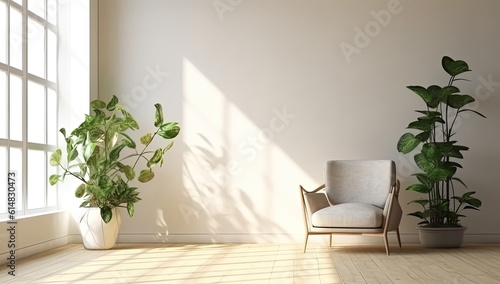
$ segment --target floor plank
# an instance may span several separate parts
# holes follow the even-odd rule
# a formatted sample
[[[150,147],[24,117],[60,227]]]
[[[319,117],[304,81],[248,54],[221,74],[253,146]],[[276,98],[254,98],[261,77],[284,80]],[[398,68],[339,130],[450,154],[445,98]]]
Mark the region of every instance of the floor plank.
[[[0,283],[127,283],[371,283],[399,283],[403,284],[422,283],[447,283],[451,284],[468,283],[500,283],[500,245],[465,245],[459,249],[427,249],[417,245],[405,245],[400,251],[396,250],[388,257],[382,246],[349,246],[329,247],[318,244],[309,246],[305,254],[302,245],[254,244],[180,244],[120,244],[110,250],[86,250],[79,244],[71,244],[51,250],[20,260],[16,263],[16,276],[8,275],[8,268],[4,267],[0,268]]]

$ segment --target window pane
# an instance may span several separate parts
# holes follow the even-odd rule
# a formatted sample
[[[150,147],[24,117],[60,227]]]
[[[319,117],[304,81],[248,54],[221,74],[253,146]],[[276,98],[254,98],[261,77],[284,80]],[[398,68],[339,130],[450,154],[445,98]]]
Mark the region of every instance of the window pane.
[[[11,7],[10,12],[10,65],[18,69],[22,69],[22,17],[20,11],[17,10]]]
[[[47,152],[46,160],[47,174],[46,182],[47,190],[47,206],[57,206],[57,184],[53,186],[49,184],[49,180],[48,178],[50,175],[57,174],[57,167],[51,166],[49,162],[50,161],[50,157],[52,154],[52,152]]]
[[[10,74],[10,91],[9,95],[10,101],[10,139],[15,140],[22,141],[22,81],[20,77]]]
[[[5,213],[6,213],[7,209],[7,192],[3,190],[4,188],[8,189],[2,185],[7,185],[7,176],[8,172],[7,163],[7,148],[5,147],[0,147],[0,184],[3,186],[0,186],[0,214]]]
[[[57,145],[58,126],[57,123],[57,108],[58,110],[56,93],[53,89],[48,89],[47,98],[47,143],[51,145]]]
[[[43,0],[28,0],[28,10],[45,19],[45,1]]]
[[[47,9],[47,20],[51,23],[55,25],[57,25],[57,0],[48,0]]]
[[[28,83],[28,110],[27,114],[28,118],[28,142],[41,143],[45,143],[45,90],[44,86],[38,84],[30,81]]]
[[[40,77],[45,79],[45,28],[37,22],[32,19],[28,19],[28,72],[32,74]]]
[[[7,87],[7,77],[6,72],[0,71],[0,138],[9,138],[7,137],[8,115],[7,117],[8,112]]]
[[[0,62],[7,64],[7,44],[8,40],[7,35],[8,35],[7,30],[7,7],[6,3],[0,2]]]
[[[45,206],[45,197],[46,177],[45,179],[46,167],[45,152],[36,150],[28,150],[28,154],[27,171],[29,177],[28,181],[27,194],[28,209],[32,209],[41,208]]]
[[[23,197],[22,194],[22,180],[23,176],[22,165],[22,153],[21,149],[17,148],[10,148],[10,163],[8,171],[11,172],[15,172],[16,176],[16,205],[17,211],[19,211],[23,209],[22,203],[21,201]]]
[[[20,5],[22,5],[22,0],[13,0],[13,2],[18,3]]]
[[[47,54],[48,75],[47,77],[49,81],[56,82],[57,80],[57,38],[55,33],[49,30],[48,31],[48,44],[47,42],[48,47]]]

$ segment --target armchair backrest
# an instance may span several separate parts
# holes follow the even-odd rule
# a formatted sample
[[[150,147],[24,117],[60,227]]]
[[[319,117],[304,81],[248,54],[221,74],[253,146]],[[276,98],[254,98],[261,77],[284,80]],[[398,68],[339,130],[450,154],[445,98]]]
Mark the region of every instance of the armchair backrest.
[[[330,202],[333,204],[338,204],[352,202],[356,202],[372,204],[383,209],[391,189],[391,187],[396,181],[396,170],[395,163],[390,160],[355,160],[333,161],[326,161],[324,169],[326,192]]]

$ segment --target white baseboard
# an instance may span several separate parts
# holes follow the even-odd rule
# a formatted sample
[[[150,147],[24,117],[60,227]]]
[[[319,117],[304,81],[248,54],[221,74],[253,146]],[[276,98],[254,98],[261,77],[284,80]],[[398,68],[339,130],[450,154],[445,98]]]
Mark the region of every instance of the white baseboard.
[[[303,244],[305,238],[305,234],[208,234],[170,234],[168,235],[156,233],[145,233],[143,234],[120,234],[118,238],[118,243],[248,243],[291,244]],[[333,243],[340,244],[381,244],[383,240],[379,237],[355,235],[333,235]],[[500,234],[479,234],[467,235],[464,236],[464,243],[500,243]],[[405,244],[419,243],[419,238],[417,233],[405,233],[401,234],[401,242]],[[328,243],[330,238],[326,235],[311,235],[309,238],[309,243]],[[68,236],[69,243],[82,243],[81,236],[77,234],[73,234]],[[398,242],[394,233],[389,233],[389,242]]]
[[[17,248],[15,251],[15,255],[16,261],[23,258],[29,256],[65,245],[69,243],[67,235],[65,236],[36,244],[21,248]],[[10,252],[8,251],[0,254],[0,264],[4,264],[7,263],[7,258],[10,257]]]

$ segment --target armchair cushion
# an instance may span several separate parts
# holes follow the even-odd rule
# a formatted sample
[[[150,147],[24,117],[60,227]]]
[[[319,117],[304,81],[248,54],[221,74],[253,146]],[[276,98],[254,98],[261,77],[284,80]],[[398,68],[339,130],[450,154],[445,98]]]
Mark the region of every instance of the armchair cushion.
[[[383,220],[383,209],[373,205],[365,203],[344,203],[331,206],[329,206],[319,210],[312,214],[311,222],[314,227],[341,228],[378,228],[382,226]]]

